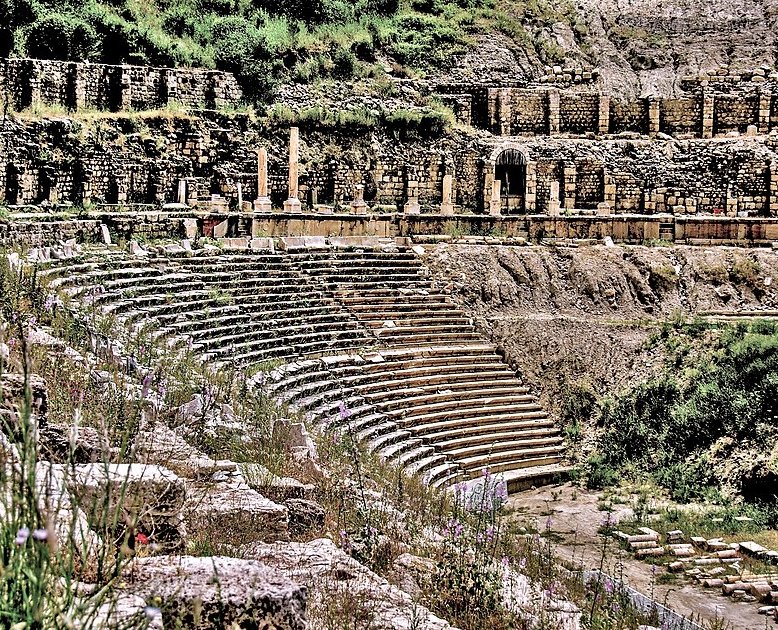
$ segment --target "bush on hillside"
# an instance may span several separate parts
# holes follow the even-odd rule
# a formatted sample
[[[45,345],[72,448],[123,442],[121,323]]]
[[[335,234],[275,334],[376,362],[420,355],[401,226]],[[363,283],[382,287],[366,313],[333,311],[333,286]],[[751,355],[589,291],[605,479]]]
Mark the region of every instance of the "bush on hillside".
[[[26,54],[31,57],[67,61],[79,61],[88,60],[94,57],[98,42],[98,38],[94,28],[86,22],[80,19],[55,13],[40,18],[33,23],[27,31],[26,42]]]

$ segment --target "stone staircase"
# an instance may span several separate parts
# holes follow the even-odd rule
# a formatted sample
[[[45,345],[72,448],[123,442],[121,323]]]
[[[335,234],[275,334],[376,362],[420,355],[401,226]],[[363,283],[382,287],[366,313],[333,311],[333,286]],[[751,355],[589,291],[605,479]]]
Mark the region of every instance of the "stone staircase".
[[[511,491],[565,474],[562,439],[553,422],[468,318],[435,283],[413,251],[406,249],[299,249],[276,253],[231,253],[214,250],[133,257],[111,249],[74,262],[59,262],[40,272],[50,285],[77,300],[89,303],[131,325],[142,326],[172,347],[189,347],[214,365],[256,366],[261,370],[252,380],[280,401],[334,427],[350,431],[381,455],[438,487],[479,476],[484,469],[504,475]]]

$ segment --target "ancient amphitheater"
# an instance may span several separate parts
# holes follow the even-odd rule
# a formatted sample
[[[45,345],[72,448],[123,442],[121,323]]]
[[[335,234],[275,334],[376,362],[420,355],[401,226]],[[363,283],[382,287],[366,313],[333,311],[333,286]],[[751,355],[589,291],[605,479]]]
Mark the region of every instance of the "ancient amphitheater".
[[[581,357],[606,355],[616,366],[625,336],[590,343],[576,326],[589,317],[592,330],[617,323],[655,325],[673,309],[723,318],[776,313],[767,270],[778,236],[778,72],[765,64],[747,72],[720,70],[683,78],[672,97],[630,97],[602,92],[596,72],[558,66],[536,83],[397,82],[409,90],[427,91],[454,113],[455,123],[446,133],[409,132],[381,125],[357,130],[255,118],[237,110],[241,88],[229,72],[10,59],[0,61],[6,114],[0,122],[0,240],[8,260],[4,299],[37,315],[23,324],[4,312],[4,331],[27,330],[31,346],[80,366],[107,402],[124,387],[128,400],[150,401],[164,362],[196,359],[199,380],[185,405],[166,409],[164,393],[143,407],[128,443],[112,443],[97,430],[46,423],[46,383],[35,382],[34,419],[49,458],[36,463],[41,483],[68,506],[46,504],[42,541],[71,517],[86,548],[103,544],[131,559],[119,605],[99,610],[97,628],[141,617],[145,627],[344,628],[326,604],[335,599],[329,580],[349,583],[345,598],[368,597],[373,622],[355,628],[450,628],[432,597],[413,602],[423,588],[410,579],[379,578],[372,531],[396,528],[391,567],[433,575],[432,591],[449,561],[415,556],[417,529],[437,549],[463,526],[454,518],[440,522],[442,535],[415,526],[414,509],[388,507],[380,485],[366,492],[359,462],[344,470],[324,471],[311,437],[325,441],[345,435],[401,475],[400,495],[418,481],[445,501],[463,491],[480,498],[559,484],[578,474],[573,446],[549,403],[553,374],[536,375],[551,364],[540,345],[518,350],[499,326],[515,324],[513,335],[559,336],[559,346],[578,343]],[[240,399],[216,399],[206,383],[222,373],[239,374],[246,400],[269,400],[297,438],[281,445],[295,475],[216,455],[236,434],[251,442]],[[576,571],[551,572],[554,586],[522,574],[504,548],[499,596],[523,627],[593,628],[572,588],[560,594],[556,589]],[[684,269],[716,248],[751,261],[750,290],[708,291],[705,305],[696,305]],[[631,606],[663,628],[701,628],[713,613],[688,594],[659,605],[644,593],[624,590]],[[759,582],[733,581],[741,595],[766,604],[757,620],[778,619],[778,582],[766,569]],[[753,548],[702,539],[694,543],[706,565],[745,560]],[[322,503],[336,480],[340,500],[349,496],[371,516],[356,529]],[[723,617],[738,628],[751,628],[757,606],[726,603]],[[511,297],[541,285],[546,310],[535,313]],[[5,348],[3,359],[27,374],[26,340]],[[657,532],[623,537],[665,556]],[[446,256],[457,246],[468,248],[469,276]],[[208,446],[186,423],[198,415],[210,422]],[[523,251],[545,258],[547,267],[513,264]],[[615,256],[626,270],[621,285],[606,278]],[[677,304],[662,304],[661,282],[678,287]],[[545,539],[521,562],[521,570],[545,557]],[[9,288],[18,276],[34,286],[22,300]],[[101,496],[124,521],[108,528]],[[577,250],[594,251],[601,262],[582,267]],[[478,260],[495,267],[489,278],[477,278]],[[22,457],[4,437],[3,460]],[[306,605],[318,622],[330,614],[329,624],[306,625]],[[53,330],[78,331],[64,342],[51,336]],[[525,526],[515,538],[534,544],[533,532]],[[522,316],[515,320],[501,308],[512,301]],[[478,533],[477,545],[495,536],[494,526]],[[490,555],[487,574],[494,575],[502,559]],[[17,546],[26,544],[31,531],[18,528]],[[610,368],[629,381],[627,363]],[[759,545],[760,562],[776,558]],[[62,391],[47,394],[61,405]]]

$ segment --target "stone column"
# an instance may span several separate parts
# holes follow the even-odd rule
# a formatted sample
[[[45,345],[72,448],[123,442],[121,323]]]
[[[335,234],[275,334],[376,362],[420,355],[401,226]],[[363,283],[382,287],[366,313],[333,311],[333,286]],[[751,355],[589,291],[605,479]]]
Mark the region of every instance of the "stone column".
[[[363,215],[367,213],[367,206],[364,200],[364,185],[360,184],[355,186],[355,191],[354,198],[351,205],[353,210],[355,214]]]
[[[715,132],[714,126],[715,108],[715,97],[713,93],[706,90],[703,92],[702,121],[702,138],[712,138]]]
[[[549,135],[554,135],[559,134],[561,125],[560,104],[560,95],[558,90],[549,90],[547,94],[548,118],[548,129]]]
[[[512,111],[511,94],[510,88],[500,89],[499,96],[499,119],[500,135],[505,136],[510,136],[511,134]]]
[[[610,123],[610,96],[606,95],[600,95],[599,100],[598,134],[604,135],[609,133]]]
[[[79,63],[74,63],[71,70],[73,77],[73,99],[72,104],[75,111],[86,109],[87,104],[86,99],[86,81],[84,64]]]
[[[769,214],[771,216],[778,216],[778,162],[774,161],[770,163],[769,170],[769,177],[770,177],[768,194]]]
[[[610,205],[610,207],[615,208],[616,202],[616,198],[617,190],[615,181],[612,176],[604,173],[604,191],[603,198],[604,202]]]
[[[178,182],[177,203],[184,205],[187,203],[187,182],[185,178],[181,178]]]
[[[576,201],[576,182],[577,176],[575,164],[564,166],[564,194],[565,192],[564,205],[565,208],[571,210],[575,207]]]
[[[535,213],[537,206],[537,164],[534,162],[528,162],[526,166],[525,195],[525,211],[528,213]]]
[[[253,208],[255,212],[272,212],[272,205],[268,193],[268,179],[267,150],[261,147],[258,151],[257,184],[257,199],[254,201]]]
[[[237,204],[238,212],[243,212],[243,198],[242,183],[238,181],[237,186]]]
[[[499,131],[499,106],[498,99],[501,91],[497,88],[487,88],[487,111],[488,129],[489,129],[496,133]]]
[[[301,212],[301,204],[298,198],[299,191],[298,188],[299,166],[299,129],[293,126],[290,130],[289,161],[289,198],[284,204],[284,212],[297,213]]]
[[[501,180],[495,180],[492,185],[492,189],[490,203],[490,215],[495,216],[501,216]]]
[[[733,217],[737,216],[739,208],[738,199],[734,193],[731,184],[727,188],[725,204],[726,204],[726,212],[727,216]]]
[[[441,210],[441,214],[444,215],[449,216],[454,214],[453,197],[453,179],[452,175],[448,174],[443,177],[443,188]]]
[[[772,94],[766,90],[762,89],[760,92],[759,101],[758,124],[758,130],[760,134],[768,134],[770,130],[770,119],[772,100]]]
[[[648,126],[649,136],[654,137],[660,132],[660,100],[650,97],[648,100]]]
[[[560,187],[559,182],[555,181],[550,183],[550,189],[548,207],[548,216],[560,216],[560,202],[559,198],[560,194]]]
[[[132,80],[130,72],[130,68],[126,66],[122,66],[120,69],[120,86],[121,92],[120,111],[129,111],[132,106]]]

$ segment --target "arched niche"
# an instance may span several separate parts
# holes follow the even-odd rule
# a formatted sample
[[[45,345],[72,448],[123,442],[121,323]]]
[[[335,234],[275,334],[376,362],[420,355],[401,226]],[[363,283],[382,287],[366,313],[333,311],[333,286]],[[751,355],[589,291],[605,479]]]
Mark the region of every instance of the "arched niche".
[[[495,149],[485,162],[484,198],[488,200],[491,196],[494,181],[500,181],[500,201],[503,214],[521,214],[527,212],[527,176],[528,154],[525,147],[514,145],[504,145]]]

